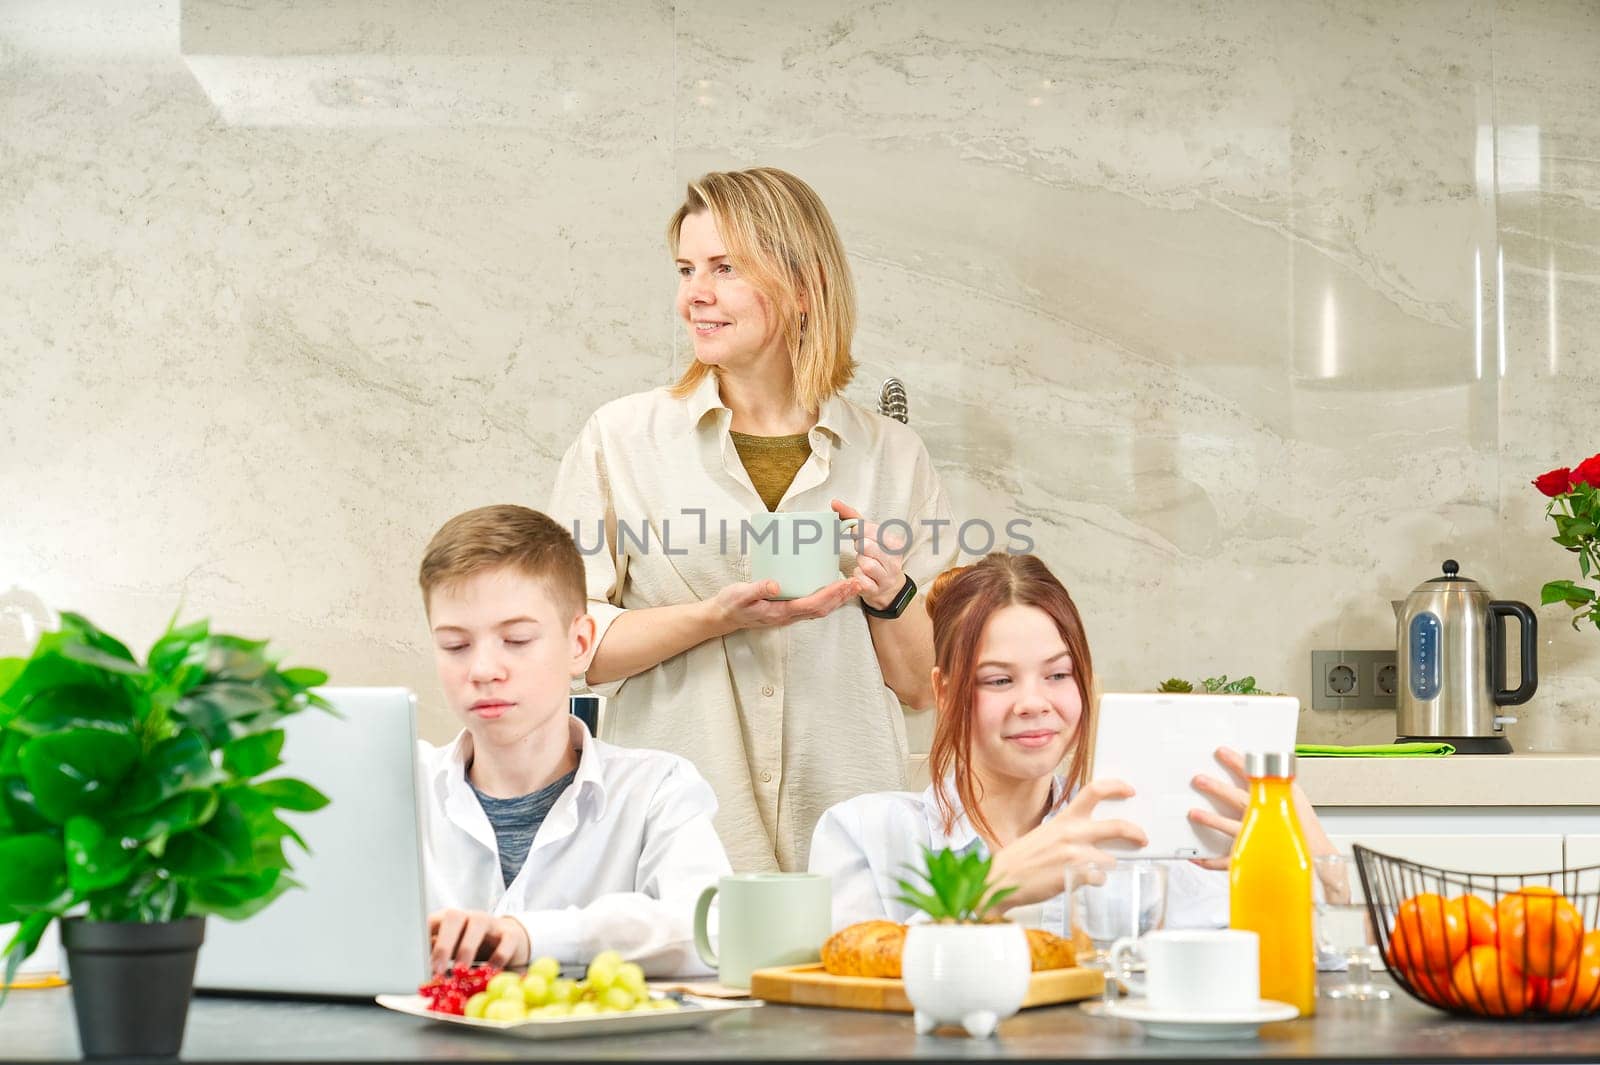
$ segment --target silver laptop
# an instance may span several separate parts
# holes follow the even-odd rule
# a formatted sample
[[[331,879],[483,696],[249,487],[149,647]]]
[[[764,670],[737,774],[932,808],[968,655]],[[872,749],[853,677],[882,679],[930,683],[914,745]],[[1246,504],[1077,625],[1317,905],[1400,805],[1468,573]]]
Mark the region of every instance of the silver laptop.
[[[288,891],[255,916],[239,923],[209,918],[196,972],[196,988],[205,991],[364,998],[385,992],[411,993],[430,971],[418,812],[415,696],[405,688],[320,688],[341,717],[311,709],[284,720],[283,774],[305,780],[327,795],[331,803],[313,814],[281,814],[305,838],[311,853],[286,840],[293,878],[305,887]]]

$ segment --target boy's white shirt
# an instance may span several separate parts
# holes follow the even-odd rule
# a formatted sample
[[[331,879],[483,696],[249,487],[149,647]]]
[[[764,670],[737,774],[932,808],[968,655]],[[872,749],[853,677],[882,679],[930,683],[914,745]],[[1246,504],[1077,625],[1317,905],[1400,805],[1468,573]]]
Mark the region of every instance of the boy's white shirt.
[[[564,965],[585,963],[602,950],[615,950],[653,975],[699,975],[709,972],[694,948],[692,918],[698,894],[731,869],[712,822],[717,803],[711,788],[689,761],[665,752],[617,747],[594,739],[579,720],[571,720],[571,741],[580,754],[575,779],[560,795],[537,832],[523,866],[509,886],[504,883],[494,831],[465,776],[473,739],[465,730],[444,748],[418,741],[426,896],[429,913],[444,908],[480,910],[517,919],[527,931],[533,957],[552,956]]]
[[[809,870],[832,877],[834,928],[869,919],[888,919],[904,923],[918,917],[910,907],[899,901],[898,877],[917,882],[904,867],[922,867],[921,848],[987,851],[987,847],[957,803],[959,814],[950,832],[945,832],[932,785],[922,792],[883,792],[864,795],[830,807],[818,822],[810,849]],[[1227,872],[1205,870],[1186,861],[1168,862],[1165,928],[1220,928],[1228,925],[1229,880]],[[1038,905],[1014,908],[1010,919],[1066,937],[1070,936],[1070,916],[1063,882],[1063,892]],[[1057,775],[1052,782],[1051,806],[1059,800],[1066,781]]]

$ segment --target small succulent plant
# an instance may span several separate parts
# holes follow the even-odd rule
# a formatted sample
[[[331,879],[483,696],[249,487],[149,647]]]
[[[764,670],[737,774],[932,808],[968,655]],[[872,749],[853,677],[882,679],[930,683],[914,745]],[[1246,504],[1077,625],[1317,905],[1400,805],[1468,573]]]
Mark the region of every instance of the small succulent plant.
[[[989,877],[992,860],[975,851],[961,854],[947,848],[937,852],[923,847],[924,868],[920,870],[907,864],[908,872],[924,881],[927,891],[907,879],[896,880],[902,893],[897,900],[928,915],[931,920],[941,923],[984,923],[1002,920],[996,907],[1016,890],[1015,886],[992,891]]]
[[[1230,681],[1225,673],[1224,675],[1202,679],[1200,692],[1216,694],[1257,695],[1270,695],[1282,693],[1270,692],[1257,686],[1255,677],[1247,676]],[[1161,693],[1193,693],[1197,691],[1196,686],[1189,681],[1178,678],[1169,678],[1161,683],[1156,690]]]

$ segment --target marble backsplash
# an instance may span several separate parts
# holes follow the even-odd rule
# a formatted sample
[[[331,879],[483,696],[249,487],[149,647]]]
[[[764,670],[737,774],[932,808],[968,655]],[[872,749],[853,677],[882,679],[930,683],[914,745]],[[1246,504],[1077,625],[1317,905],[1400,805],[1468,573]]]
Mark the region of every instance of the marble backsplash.
[[[1084,609],[1104,688],[1148,688],[1167,676],[1245,675],[1309,700],[1311,649],[1392,645],[1390,604],[1452,557],[1499,596],[1536,602],[1542,581],[1578,575],[1550,536],[1531,477],[1600,450],[1592,419],[1600,399],[1600,222],[1600,8],[1580,0],[1152,3],[922,2],[719,5],[705,0],[461,0],[192,0],[9,1],[0,13],[0,587],[17,582],[145,645],[175,608],[275,640],[289,659],[328,667],[339,683],[405,683],[422,692],[429,737],[447,736],[414,578],[422,543],[451,513],[494,500],[543,504],[558,459],[590,410],[611,397],[671,378],[686,356],[669,308],[674,281],[661,231],[687,179],[707,169],[769,164],[794,169],[828,201],[851,254],[862,305],[854,397],[869,403],[886,375],[906,380],[912,413],[963,516],[1030,520],[1035,541]],[[1541,687],[1510,733],[1521,750],[1600,750],[1600,632],[1573,632],[1555,606],[1539,609]],[[1335,743],[1392,737],[1391,713],[1304,711],[1302,737]]]

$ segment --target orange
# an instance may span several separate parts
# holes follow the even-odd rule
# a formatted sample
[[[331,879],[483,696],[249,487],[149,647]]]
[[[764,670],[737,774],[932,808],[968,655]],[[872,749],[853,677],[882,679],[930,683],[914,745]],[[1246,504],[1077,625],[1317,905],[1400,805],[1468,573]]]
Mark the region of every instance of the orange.
[[[1433,1004],[1443,1007],[1455,1006],[1461,1004],[1452,982],[1452,973],[1448,970],[1407,969],[1403,973],[1414,988]]]
[[[1583,933],[1583,922],[1577,908],[1550,887],[1526,886],[1501,897],[1496,908],[1498,948],[1511,964],[1531,975],[1550,978],[1566,972],[1577,958]]]
[[[1562,976],[1549,981],[1547,997],[1543,1003],[1549,1012],[1559,1014],[1578,1014],[1588,1012],[1600,1005],[1600,931],[1591,931],[1583,936],[1580,951],[1572,966]]]
[[[1413,970],[1446,970],[1470,946],[1468,929],[1461,919],[1465,910],[1452,910],[1440,895],[1433,893],[1422,893],[1406,899],[1400,905],[1391,934],[1393,959],[1399,964]]]
[[[1532,1002],[1532,989],[1523,974],[1510,964],[1509,959],[1493,946],[1476,946],[1469,949],[1452,970],[1452,984],[1462,1004],[1476,1012],[1492,1016],[1520,1016]]]
[[[1494,906],[1483,898],[1475,895],[1462,895],[1451,899],[1446,905],[1446,924],[1447,930],[1453,927],[1467,929],[1466,937],[1447,932],[1452,953],[1450,960],[1453,965],[1470,946],[1496,945],[1497,920]]]

